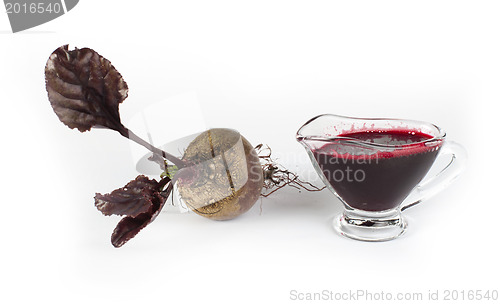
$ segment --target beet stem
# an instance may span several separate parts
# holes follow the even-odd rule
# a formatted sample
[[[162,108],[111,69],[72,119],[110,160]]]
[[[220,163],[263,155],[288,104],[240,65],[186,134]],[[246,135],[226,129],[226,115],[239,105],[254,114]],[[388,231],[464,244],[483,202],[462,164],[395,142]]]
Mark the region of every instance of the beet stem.
[[[171,162],[175,165],[180,169],[185,167],[186,166],[185,162],[178,158],[152,145],[138,136],[130,130],[124,127],[122,130],[119,130],[119,133],[123,136],[143,146],[152,152],[159,155],[164,158]]]

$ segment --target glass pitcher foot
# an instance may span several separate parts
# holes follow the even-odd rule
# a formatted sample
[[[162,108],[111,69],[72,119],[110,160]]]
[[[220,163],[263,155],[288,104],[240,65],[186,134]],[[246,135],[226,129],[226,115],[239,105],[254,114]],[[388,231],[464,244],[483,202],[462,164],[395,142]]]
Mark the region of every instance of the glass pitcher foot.
[[[347,211],[336,216],[333,221],[333,227],[338,233],[346,237],[357,240],[374,242],[381,241],[386,241],[394,239],[400,236],[406,231],[407,226],[407,222],[398,209],[397,211],[381,212],[372,212],[360,211],[362,212]]]

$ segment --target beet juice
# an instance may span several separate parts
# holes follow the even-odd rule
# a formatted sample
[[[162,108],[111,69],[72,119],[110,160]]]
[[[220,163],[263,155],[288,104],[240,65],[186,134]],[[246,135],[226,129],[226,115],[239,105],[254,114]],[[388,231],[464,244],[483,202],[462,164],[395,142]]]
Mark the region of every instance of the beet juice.
[[[336,192],[347,204],[353,208],[368,211],[380,211],[389,210],[397,207],[423,178],[432,165],[439,151],[441,142],[430,145],[426,144],[432,136],[412,130],[378,130],[358,131],[339,135],[322,146],[313,150],[313,154],[321,170]]]

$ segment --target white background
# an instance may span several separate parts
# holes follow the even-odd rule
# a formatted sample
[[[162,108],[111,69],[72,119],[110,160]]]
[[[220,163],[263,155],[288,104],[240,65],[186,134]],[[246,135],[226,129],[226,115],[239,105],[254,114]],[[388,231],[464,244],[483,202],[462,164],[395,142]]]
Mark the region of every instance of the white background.
[[[290,291],[306,292],[366,290],[373,292],[422,292],[426,298],[428,290],[463,289],[499,289],[498,215],[500,211],[498,195],[498,104],[500,96],[500,5],[493,1],[89,1],[81,2],[64,16],[23,33],[11,34],[6,13],[0,14],[0,116],[2,173],[0,261],[0,303],[291,303]],[[137,175],[128,141],[112,131],[98,130],[83,134],[62,126],[50,107],[44,85],[44,65],[52,50],[68,42],[71,47],[91,47],[112,61],[130,86],[129,96],[120,109],[124,123],[149,105],[183,94],[196,94],[207,127],[221,126],[237,129],[254,144],[267,142],[290,168],[313,176],[303,148],[294,139],[295,132],[307,119],[322,113],[367,117],[395,117],[431,121],[447,130],[449,139],[462,143],[470,153],[467,170],[452,186],[423,204],[405,212],[411,223],[407,234],[394,241],[382,243],[362,243],[341,238],[333,232],[329,221],[342,207],[330,192],[311,193],[288,190],[258,202],[250,212],[232,221],[214,222],[193,214],[165,213],[121,249],[114,249],[108,240],[119,218],[102,216],[93,205],[94,192],[106,193],[125,184]],[[155,127],[157,134],[200,124],[175,103],[165,103],[165,121]]]

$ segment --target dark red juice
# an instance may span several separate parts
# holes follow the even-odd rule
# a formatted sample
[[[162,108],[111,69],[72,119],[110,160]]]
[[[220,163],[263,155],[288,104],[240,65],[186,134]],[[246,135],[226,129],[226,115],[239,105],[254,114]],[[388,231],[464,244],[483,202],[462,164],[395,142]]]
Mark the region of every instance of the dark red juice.
[[[324,175],[341,198],[351,207],[367,211],[382,211],[392,209],[398,206],[422,179],[431,167],[439,151],[441,144],[440,140],[430,145],[428,141],[432,136],[415,131],[399,129],[395,130],[382,131],[374,130],[341,134],[341,138],[337,138],[314,150],[313,153]],[[358,144],[360,141],[369,145]],[[385,145],[379,149],[375,146]]]

